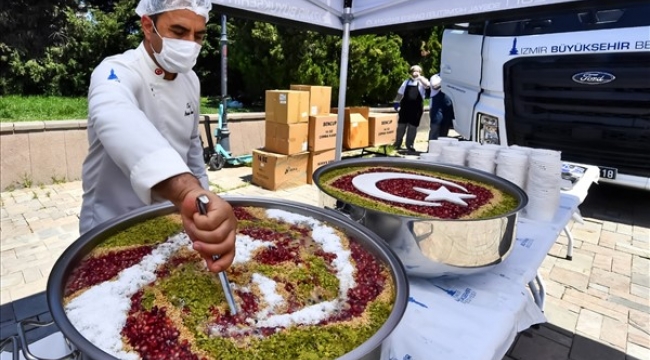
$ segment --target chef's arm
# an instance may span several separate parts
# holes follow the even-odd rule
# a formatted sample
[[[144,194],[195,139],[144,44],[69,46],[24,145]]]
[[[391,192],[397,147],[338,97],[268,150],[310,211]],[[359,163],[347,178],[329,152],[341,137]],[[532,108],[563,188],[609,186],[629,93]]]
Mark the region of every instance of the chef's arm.
[[[198,178],[189,173],[183,173],[164,180],[154,186],[152,190],[155,194],[168,200],[178,207],[181,205],[187,194],[193,191],[200,191],[204,189]]]
[[[417,79],[425,88],[429,88],[430,84],[429,80],[425,77],[420,75]]]
[[[184,160],[155,127],[138,106],[138,102],[134,94],[143,86],[141,77],[130,69],[115,63],[108,62],[100,65],[93,72],[89,89],[89,117],[88,126],[93,128],[96,139],[90,139],[92,146],[101,146],[130,181],[134,192],[144,204],[152,204],[152,189],[155,185],[183,174],[182,179],[187,180],[190,175],[198,185],[198,180],[192,175]],[[168,195],[168,191],[163,191],[164,196],[169,199]]]

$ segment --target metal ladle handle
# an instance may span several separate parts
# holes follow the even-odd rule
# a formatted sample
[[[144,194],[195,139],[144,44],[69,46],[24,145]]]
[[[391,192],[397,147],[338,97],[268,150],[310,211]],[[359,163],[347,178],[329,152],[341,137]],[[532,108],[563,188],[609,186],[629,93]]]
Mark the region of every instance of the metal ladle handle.
[[[224,271],[218,273],[218,277],[219,277],[230,312],[232,316],[237,315],[238,312],[236,303],[233,296],[231,286],[226,274]],[[198,210],[201,215],[207,215],[207,207],[209,203],[209,198],[205,195],[199,195],[196,200],[196,206]],[[213,260],[219,260],[219,255],[212,255]]]

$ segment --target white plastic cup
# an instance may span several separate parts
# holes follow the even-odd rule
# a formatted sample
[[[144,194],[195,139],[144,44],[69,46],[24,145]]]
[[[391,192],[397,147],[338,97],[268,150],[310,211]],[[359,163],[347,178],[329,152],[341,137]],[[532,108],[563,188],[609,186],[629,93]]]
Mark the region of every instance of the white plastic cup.
[[[421,153],[419,159],[426,162],[439,162],[439,161],[441,154],[439,153]]]
[[[506,148],[499,151],[499,152],[496,158],[496,175],[512,182],[522,188],[525,188],[526,180],[528,176],[528,156],[517,151],[513,151]]]
[[[463,147],[453,146],[445,146],[442,150],[440,161],[444,163],[461,166],[465,166],[465,162],[467,153],[467,149]]]
[[[444,137],[440,137],[436,140],[444,142],[457,143],[459,141],[458,138]]]
[[[485,148],[481,146],[477,146],[468,150],[466,162],[469,167],[487,172],[493,174],[495,173],[495,160],[497,152],[495,149],[491,149]]]
[[[429,140],[429,145],[428,152],[431,153],[439,153],[443,150],[441,149],[446,146],[448,142],[436,140]]]
[[[472,141],[459,141],[455,143],[456,146],[463,147],[469,150],[475,147],[479,146],[481,145],[477,143]]]

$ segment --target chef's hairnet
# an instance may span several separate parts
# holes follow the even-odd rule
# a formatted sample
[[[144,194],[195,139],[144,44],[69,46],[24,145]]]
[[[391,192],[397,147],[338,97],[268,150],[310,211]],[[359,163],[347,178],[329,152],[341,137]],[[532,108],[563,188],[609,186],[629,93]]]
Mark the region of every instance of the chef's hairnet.
[[[148,15],[153,15],[174,10],[187,9],[193,11],[197,14],[204,17],[208,20],[212,4],[210,0],[140,0],[136,8],[136,12],[139,16]]]

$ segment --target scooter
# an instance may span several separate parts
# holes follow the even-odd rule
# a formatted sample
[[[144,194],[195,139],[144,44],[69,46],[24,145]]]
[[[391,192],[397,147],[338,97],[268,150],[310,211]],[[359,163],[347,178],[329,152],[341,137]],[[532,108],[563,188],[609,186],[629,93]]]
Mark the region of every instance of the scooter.
[[[204,121],[205,132],[207,136],[207,141],[208,147],[204,147],[204,160],[209,166],[209,170],[212,171],[220,170],[227,164],[233,166],[248,164],[252,163],[252,155],[247,155],[233,156],[230,152],[223,148],[220,143],[223,138],[222,120],[223,112],[223,105],[219,104],[219,109],[217,125],[214,134],[216,141],[216,146],[213,145],[212,137],[210,136],[211,132],[210,120],[208,116],[205,116]]]

